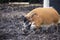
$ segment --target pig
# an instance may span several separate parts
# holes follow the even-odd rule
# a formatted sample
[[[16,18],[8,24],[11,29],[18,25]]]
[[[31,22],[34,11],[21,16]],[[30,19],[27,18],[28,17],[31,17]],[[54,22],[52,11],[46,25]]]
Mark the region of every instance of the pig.
[[[36,8],[31,11],[22,17],[24,21],[24,23],[30,25],[25,27],[24,26],[24,30],[27,28],[29,28],[29,30],[36,29],[38,29],[44,26],[41,25],[45,25],[47,28],[51,27],[49,26],[53,24],[55,25],[58,24],[59,19],[60,15],[58,13],[55,9],[51,7],[52,8],[42,8],[38,7],[40,8]],[[46,26],[46,25],[47,25],[48,26]]]

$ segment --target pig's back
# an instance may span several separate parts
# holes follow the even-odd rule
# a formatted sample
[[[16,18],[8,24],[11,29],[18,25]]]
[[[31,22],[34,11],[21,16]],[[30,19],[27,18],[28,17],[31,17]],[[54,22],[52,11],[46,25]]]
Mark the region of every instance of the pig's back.
[[[59,16],[58,12],[53,8],[37,8],[33,10],[32,10],[38,17],[39,15],[39,19],[41,17],[43,20],[44,25],[45,24],[56,23],[58,22]],[[37,20],[39,20],[38,18]]]

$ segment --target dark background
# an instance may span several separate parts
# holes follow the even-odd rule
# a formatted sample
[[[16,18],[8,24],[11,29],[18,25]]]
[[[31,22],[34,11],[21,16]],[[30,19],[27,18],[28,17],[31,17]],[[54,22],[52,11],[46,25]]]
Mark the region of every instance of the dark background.
[[[50,0],[50,6],[55,8],[59,13],[60,15],[60,0]]]
[[[0,3],[4,3],[15,2],[29,2],[30,4],[34,4],[38,3],[43,4],[43,0],[0,0]],[[59,13],[60,15],[60,0],[50,0],[50,6],[55,8]]]
[[[25,2],[36,3],[42,3],[43,0],[0,0],[0,3],[4,3],[13,2]]]

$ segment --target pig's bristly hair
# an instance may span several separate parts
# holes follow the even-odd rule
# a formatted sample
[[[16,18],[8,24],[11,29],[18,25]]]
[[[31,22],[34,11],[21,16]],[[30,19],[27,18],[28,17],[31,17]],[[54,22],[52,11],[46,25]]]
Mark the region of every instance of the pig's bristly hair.
[[[58,16],[59,18],[58,14],[59,15],[57,11],[53,8],[38,8],[34,9],[27,14],[26,17],[28,20],[31,19],[32,19],[31,22],[33,22],[34,21],[37,29],[38,26],[38,28],[43,24],[50,24],[54,22],[55,23],[59,22],[58,21]],[[35,16],[33,15],[36,14]]]

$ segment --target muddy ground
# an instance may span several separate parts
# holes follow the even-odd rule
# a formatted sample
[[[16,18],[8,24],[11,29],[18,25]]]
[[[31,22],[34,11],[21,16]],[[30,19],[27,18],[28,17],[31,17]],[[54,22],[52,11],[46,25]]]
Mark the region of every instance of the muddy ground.
[[[0,40],[60,40],[60,26],[59,28],[60,24],[58,24],[58,32],[57,30],[53,28],[52,31],[54,32],[43,32],[39,31],[38,33],[31,33],[27,35],[23,35],[21,29],[23,26],[23,22],[24,21],[20,20],[20,16],[23,15],[27,14],[28,12],[37,7],[34,6],[27,7],[13,6],[3,5],[1,6],[0,4]],[[36,6],[38,7],[40,6]]]

